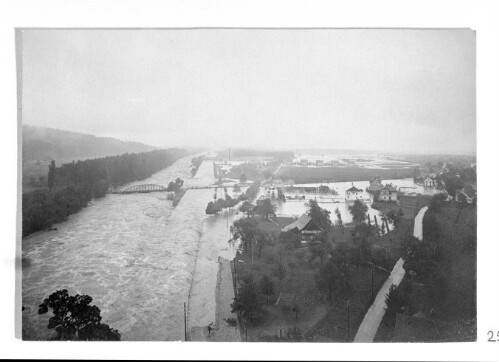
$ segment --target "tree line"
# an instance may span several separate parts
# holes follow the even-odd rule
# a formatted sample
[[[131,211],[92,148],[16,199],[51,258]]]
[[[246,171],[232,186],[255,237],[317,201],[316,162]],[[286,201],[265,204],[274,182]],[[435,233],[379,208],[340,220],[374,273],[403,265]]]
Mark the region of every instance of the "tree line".
[[[214,201],[209,202],[206,208],[206,214],[210,215],[217,214],[224,209],[231,208],[235,206],[240,202],[249,200],[255,198],[258,194],[261,183],[260,181],[256,181],[251,185],[250,185],[246,191],[242,193],[236,198],[232,198],[227,192],[227,187],[223,188],[225,194],[225,198],[217,198],[217,188],[214,196]],[[236,192],[241,189],[239,185],[235,185],[233,189],[235,193]]]
[[[110,187],[115,188],[131,182],[149,178],[155,173],[171,165],[179,158],[186,154],[186,150],[176,149],[166,149],[134,154],[126,154],[118,156],[107,157],[75,162],[56,167],[54,160],[50,163],[47,181],[47,188],[22,194],[22,232],[24,237],[34,232],[49,228],[55,223],[63,221],[70,215],[75,213],[87,205],[90,200],[103,197]]]

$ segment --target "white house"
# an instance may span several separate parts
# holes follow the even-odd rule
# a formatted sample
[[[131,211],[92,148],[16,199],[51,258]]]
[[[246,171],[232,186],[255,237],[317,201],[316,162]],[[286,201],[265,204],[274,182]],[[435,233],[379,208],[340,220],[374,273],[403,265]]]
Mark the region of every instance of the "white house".
[[[363,200],[363,191],[364,190],[356,188],[352,183],[352,187],[346,191],[345,197],[346,201],[352,201],[359,200]]]
[[[276,186],[274,185],[269,185],[265,186],[265,196],[271,199],[276,199],[278,196],[278,190]]]

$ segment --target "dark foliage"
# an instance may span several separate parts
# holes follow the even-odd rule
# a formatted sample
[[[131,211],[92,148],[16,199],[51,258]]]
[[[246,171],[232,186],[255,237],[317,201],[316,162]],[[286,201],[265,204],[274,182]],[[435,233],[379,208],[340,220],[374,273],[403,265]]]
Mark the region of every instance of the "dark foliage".
[[[102,197],[106,194],[110,186],[117,187],[130,182],[148,178],[154,173],[169,166],[176,160],[184,155],[185,151],[177,149],[157,150],[145,153],[131,154],[80,161],[62,165],[56,168],[54,164],[49,167],[49,188],[22,194],[22,210],[23,236],[48,228],[55,223],[63,221],[70,215],[75,213],[87,205],[90,200]]]
[[[117,330],[110,327],[106,324],[101,323],[100,309],[97,306],[91,305],[92,299],[89,295],[81,295],[69,296],[67,289],[57,291],[44,300],[39,307],[38,314],[46,314],[51,308],[53,315],[49,320],[48,329],[54,329],[57,333],[56,340],[76,340],[99,341],[119,341],[121,337]]]

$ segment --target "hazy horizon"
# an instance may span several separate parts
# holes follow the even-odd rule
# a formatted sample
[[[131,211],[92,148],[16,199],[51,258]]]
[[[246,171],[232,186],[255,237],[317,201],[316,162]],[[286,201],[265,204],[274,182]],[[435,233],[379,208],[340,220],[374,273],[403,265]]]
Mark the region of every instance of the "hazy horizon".
[[[281,149],[335,149],[400,153],[476,155],[475,52],[475,32],[470,30],[349,29],[267,30],[252,29],[144,30],[40,30],[22,30],[22,65],[23,69],[22,112],[23,124],[47,127],[142,143],[158,147],[227,147]]]

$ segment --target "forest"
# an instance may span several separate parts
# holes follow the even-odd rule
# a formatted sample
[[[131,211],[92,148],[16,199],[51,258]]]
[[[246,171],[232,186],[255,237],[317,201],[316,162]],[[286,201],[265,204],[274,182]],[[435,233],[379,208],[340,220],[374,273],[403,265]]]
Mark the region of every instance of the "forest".
[[[153,173],[157,172],[171,165],[178,159],[186,155],[186,151],[179,149],[166,149],[140,153],[92,159],[64,164],[58,168],[53,160],[49,167],[47,181],[47,188],[22,194],[22,233],[23,237],[35,232],[49,228],[55,223],[63,221],[70,215],[75,213],[87,205],[90,200],[104,196],[110,187],[115,188],[122,185],[151,177]]]

